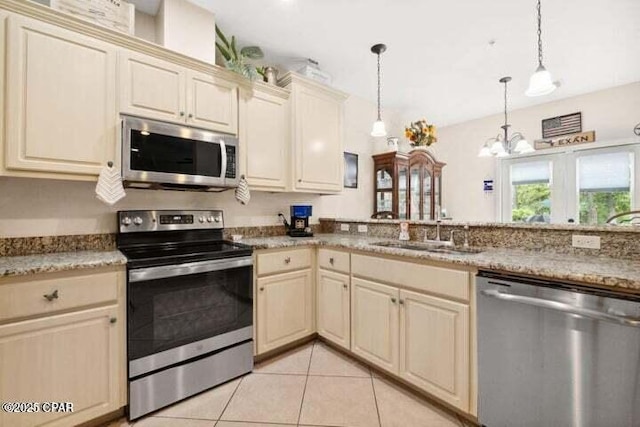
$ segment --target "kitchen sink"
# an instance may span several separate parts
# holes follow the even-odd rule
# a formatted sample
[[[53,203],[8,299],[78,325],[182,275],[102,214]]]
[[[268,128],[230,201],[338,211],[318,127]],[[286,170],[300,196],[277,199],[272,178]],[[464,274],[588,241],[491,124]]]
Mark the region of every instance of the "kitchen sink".
[[[473,255],[482,252],[481,250],[473,248],[458,247],[416,242],[402,242],[390,241],[386,242],[372,243],[373,246],[385,247],[428,252],[457,255]]]

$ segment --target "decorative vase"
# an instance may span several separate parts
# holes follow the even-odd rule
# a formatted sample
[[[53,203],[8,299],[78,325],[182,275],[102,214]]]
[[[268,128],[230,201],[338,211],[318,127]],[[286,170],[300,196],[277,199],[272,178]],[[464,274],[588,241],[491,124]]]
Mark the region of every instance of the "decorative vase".
[[[428,147],[425,145],[416,145],[412,146],[412,151],[428,151]]]

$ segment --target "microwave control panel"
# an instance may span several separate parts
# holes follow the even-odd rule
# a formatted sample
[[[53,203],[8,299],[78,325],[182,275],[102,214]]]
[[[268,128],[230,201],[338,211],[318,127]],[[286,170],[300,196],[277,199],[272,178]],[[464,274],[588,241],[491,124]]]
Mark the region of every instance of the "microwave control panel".
[[[236,177],[236,147],[227,145],[226,147],[227,160],[227,164],[225,176],[226,178],[235,179]]]

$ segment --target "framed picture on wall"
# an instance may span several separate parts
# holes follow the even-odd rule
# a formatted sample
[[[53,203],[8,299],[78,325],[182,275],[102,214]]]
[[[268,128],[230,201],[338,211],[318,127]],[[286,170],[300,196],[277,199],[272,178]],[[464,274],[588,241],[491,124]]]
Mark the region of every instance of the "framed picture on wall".
[[[344,152],[344,188],[358,188],[358,155],[353,153]]]

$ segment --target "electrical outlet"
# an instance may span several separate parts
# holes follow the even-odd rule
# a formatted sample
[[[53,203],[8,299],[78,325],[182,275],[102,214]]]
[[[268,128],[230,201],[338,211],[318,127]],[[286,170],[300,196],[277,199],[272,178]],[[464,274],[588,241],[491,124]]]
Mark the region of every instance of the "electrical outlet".
[[[366,233],[368,230],[368,228],[366,224],[359,224],[358,227],[358,232],[361,233]]]
[[[599,249],[601,248],[601,244],[600,240],[601,240],[599,236],[576,235],[572,235],[572,246],[576,248]]]
[[[340,231],[350,232],[350,225],[348,224],[341,223],[340,226]]]

